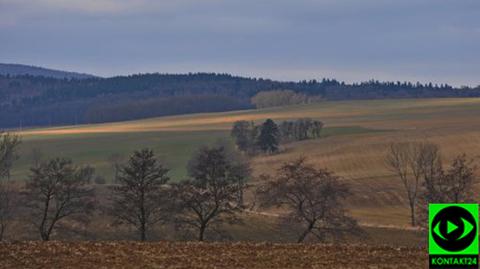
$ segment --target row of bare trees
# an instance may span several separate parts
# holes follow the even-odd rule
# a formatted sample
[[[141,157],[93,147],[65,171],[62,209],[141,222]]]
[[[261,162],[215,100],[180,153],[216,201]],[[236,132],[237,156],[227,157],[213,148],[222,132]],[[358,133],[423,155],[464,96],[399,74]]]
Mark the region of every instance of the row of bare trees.
[[[270,91],[261,91],[251,98],[251,103],[257,108],[265,108],[290,105],[303,104],[313,102],[317,102],[321,100],[321,97],[316,97],[308,96],[302,93],[297,93],[291,90],[272,90]]]
[[[114,225],[125,225],[133,228],[141,241],[147,240],[151,231],[158,225],[171,225],[176,229],[201,241],[212,238],[229,236],[225,228],[230,224],[241,224],[246,208],[243,197],[251,175],[250,165],[243,155],[223,145],[218,145],[201,147],[192,157],[187,167],[189,178],[180,182],[171,182],[168,175],[169,171],[155,156],[151,149],[136,150],[125,164],[119,165],[116,183],[109,186],[109,198],[97,197],[96,190],[91,183],[94,173],[92,167],[75,165],[70,159],[56,158],[46,161],[39,161],[34,164],[24,185],[10,192],[5,192],[7,184],[2,184],[2,194],[0,218],[2,236],[7,227],[6,224],[15,217],[29,223],[35,230],[41,239],[46,241],[63,232],[75,232],[80,227],[86,227],[93,217],[95,212],[108,216]],[[299,231],[298,242],[302,242],[310,236],[317,239],[338,238],[345,234],[360,231],[354,219],[347,216],[343,203],[349,192],[348,187],[339,180],[332,172],[309,165],[304,158],[284,163],[276,173],[271,175],[262,175],[260,183],[253,191],[260,202],[260,208],[281,207],[285,213],[279,219],[279,223]],[[19,137],[4,134],[1,141],[2,157],[2,175],[7,175],[17,156],[15,152],[20,142]],[[22,205],[14,208],[10,200],[13,196],[16,200],[16,204]],[[99,199],[103,203],[99,207]]]
[[[149,228],[158,223],[173,223],[176,229],[196,233],[197,240],[204,241],[207,230],[223,237],[229,236],[224,229],[225,224],[242,224],[241,213],[245,211],[243,193],[248,186],[247,181],[251,173],[248,163],[239,155],[222,146],[212,147],[203,147],[195,153],[188,166],[189,179],[176,183],[169,183],[168,170],[157,162],[152,151],[147,149],[134,153],[125,167],[120,171],[119,185],[113,187],[114,198],[110,213],[120,223],[133,225],[138,232],[140,240],[145,240]],[[331,172],[309,165],[304,158],[284,163],[274,175],[262,175],[260,183],[254,191],[260,202],[260,208],[281,207],[287,212],[279,218],[280,224],[288,224],[287,227],[299,230],[298,242],[304,242],[310,235],[322,240],[330,238],[336,239],[351,233],[360,235],[361,231],[355,220],[348,216],[344,207],[344,201],[350,193],[348,187]]]
[[[205,240],[205,232],[209,229],[215,232],[220,232],[220,224],[237,220],[235,213],[241,210],[243,206],[243,191],[246,185],[246,181],[250,175],[250,169],[247,163],[234,155],[230,155],[225,147],[220,146],[203,147],[195,153],[188,166],[189,179],[179,182],[169,182],[168,169],[158,162],[152,150],[146,149],[135,152],[128,162],[120,171],[117,185],[113,187],[111,206],[108,211],[114,218],[117,224],[123,224],[132,225],[138,231],[140,241],[146,240],[149,229],[159,223],[172,223],[177,228],[187,232],[195,232],[199,241]]]
[[[320,138],[321,132],[324,125],[323,122],[309,118],[302,118],[292,121],[284,121],[279,124],[280,135],[282,142],[301,141],[303,140]]]
[[[473,186],[476,180],[475,173],[476,167],[472,159],[468,159],[466,155],[462,154],[455,157],[447,169],[443,167],[442,156],[439,146],[435,144],[426,142],[404,142],[402,143],[392,143],[385,157],[385,162],[387,166],[398,178],[402,182],[408,202],[412,226],[416,226],[425,223],[427,216],[427,207],[429,203],[464,203],[473,201]]]
[[[117,183],[110,186],[110,198],[96,197],[95,189],[90,183],[93,177],[93,170],[88,166],[76,166],[70,159],[56,158],[38,164],[31,168],[30,176],[20,190],[16,189],[16,196],[22,207],[14,209],[2,193],[0,217],[2,233],[6,230],[6,225],[15,214],[17,218],[27,222],[36,230],[42,240],[47,241],[56,233],[62,231],[74,232],[76,228],[85,227],[91,219],[95,210],[109,215],[113,224],[131,226],[137,231],[139,240],[145,241],[151,229],[158,224],[172,223],[177,228],[189,232],[196,232],[198,240],[204,240],[207,229],[220,232],[220,224],[236,220],[236,212],[242,211],[243,191],[250,173],[249,164],[238,156],[230,154],[224,146],[202,147],[193,157],[188,166],[190,179],[179,182],[169,182],[168,169],[158,161],[151,149],[136,150],[125,165],[120,166]],[[106,201],[105,205],[99,206],[97,198]],[[9,191],[7,198],[12,198]]]
[[[228,152],[225,147],[202,147],[190,161],[188,168],[190,179],[177,183],[168,183],[167,170],[156,161],[151,150],[143,150],[134,154],[126,167],[121,170],[119,185],[114,187],[115,197],[111,213],[121,223],[133,225],[138,232],[140,240],[145,240],[148,228],[155,224],[172,222],[179,230],[196,232],[197,240],[204,241],[207,229],[223,237],[229,236],[223,228],[225,224],[235,224],[242,223],[240,215],[244,209],[243,193],[247,186],[246,181],[251,173],[247,163],[236,155]],[[323,240],[331,237],[335,239],[351,233],[362,233],[355,220],[347,216],[343,202],[350,193],[348,187],[331,172],[309,165],[303,157],[291,162],[284,163],[274,175],[261,175],[261,184],[254,190],[260,202],[260,208],[281,207],[286,210],[286,214],[281,216],[280,223],[301,231],[298,237],[298,242],[302,242],[310,236]]]
[[[157,223],[173,223],[175,228],[195,233],[199,242],[204,240],[207,229],[222,237],[228,237],[223,224],[242,224],[241,213],[245,210],[243,191],[249,186],[245,183],[250,176],[250,168],[247,162],[238,155],[230,153],[224,146],[202,147],[193,157],[188,166],[190,179],[177,183],[168,184],[167,169],[155,164],[153,152],[148,149],[135,153],[121,173],[119,186],[114,187],[118,200],[114,200],[113,215],[121,222],[133,225],[138,231],[140,240],[146,240],[147,227]],[[338,239],[347,234],[361,234],[361,230],[354,219],[348,216],[344,207],[344,201],[350,193],[348,187],[331,172],[309,165],[304,157],[290,162],[284,163],[274,175],[262,175],[260,183],[254,191],[260,202],[260,208],[281,207],[287,212],[279,218],[280,224],[287,224],[287,227],[299,230],[298,242],[302,242],[310,236],[323,240],[331,238]]]
[[[127,163],[121,166],[116,184],[111,187],[111,195],[108,205],[102,209],[112,217],[116,224],[130,225],[137,231],[139,240],[146,240],[150,230],[154,225],[172,223],[178,230],[196,234],[197,240],[205,240],[207,230],[225,237],[224,224],[240,223],[244,209],[243,194],[250,176],[250,169],[246,161],[223,146],[202,147],[192,158],[188,166],[189,179],[179,182],[169,182],[168,171],[156,158],[152,150],[148,149],[134,152]],[[279,207],[286,213],[279,218],[281,223],[300,231],[297,242],[303,242],[309,235],[322,240],[329,237],[336,238],[349,233],[361,233],[356,221],[347,215],[344,206],[344,200],[350,194],[347,186],[331,172],[308,164],[304,158],[284,163],[274,175],[262,175],[260,183],[254,191],[262,208]],[[462,154],[454,158],[449,168],[443,169],[439,147],[430,143],[397,143],[390,146],[386,159],[387,164],[403,183],[410,207],[412,225],[418,225],[418,219],[425,221],[427,203],[470,202],[473,198],[472,188],[475,180],[473,163]],[[92,213],[95,200],[93,190],[88,184],[92,176],[90,168],[74,166],[70,160],[54,159],[31,169],[31,177],[27,182],[24,192],[28,198],[25,205],[30,213],[29,218],[35,225],[43,240],[48,240],[56,227],[63,228],[61,224],[84,223]]]
[[[218,236],[227,236],[226,225],[242,222],[242,214],[251,213],[246,207],[243,196],[246,189],[251,188],[261,210],[265,208],[279,207],[283,213],[279,215],[278,222],[298,232],[298,243],[311,238],[322,240],[339,238],[347,234],[361,234],[361,230],[354,219],[347,215],[344,200],[351,194],[347,185],[333,173],[325,169],[316,167],[303,158],[284,163],[274,174],[261,175],[255,186],[247,184],[252,172],[245,156],[222,144],[202,147],[193,155],[188,165],[188,179],[173,183],[168,176],[169,170],[156,157],[151,149],[136,150],[126,163],[116,165],[116,182],[109,186],[109,197],[97,197],[95,188],[91,183],[95,171],[89,166],[77,166],[70,159],[60,158],[35,162],[24,185],[9,180],[12,166],[18,157],[19,137],[2,132],[0,139],[0,240],[4,237],[9,224],[15,217],[29,223],[35,229],[42,240],[49,240],[61,231],[72,231],[79,227],[86,227],[96,211],[109,217],[113,224],[129,226],[135,229],[139,240],[147,240],[151,231],[158,225],[171,225],[176,229],[201,241]],[[412,225],[424,224],[428,203],[453,203],[473,201],[473,185],[475,181],[475,167],[472,160],[463,155],[456,156],[448,167],[443,167],[440,147],[431,143],[410,142],[391,144],[385,159],[386,164],[397,176],[403,184],[409,205]]]

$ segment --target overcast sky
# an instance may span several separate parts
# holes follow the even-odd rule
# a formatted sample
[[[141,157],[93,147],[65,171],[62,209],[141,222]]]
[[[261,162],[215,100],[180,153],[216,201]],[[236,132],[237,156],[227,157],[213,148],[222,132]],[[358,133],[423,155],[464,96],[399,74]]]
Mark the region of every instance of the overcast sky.
[[[285,80],[316,79],[326,77],[349,81],[362,81],[372,79],[448,83],[454,85],[480,85],[480,0],[230,0],[0,0],[0,62],[29,64],[67,70],[85,72],[105,76],[146,72],[179,73],[202,71],[228,73]]]

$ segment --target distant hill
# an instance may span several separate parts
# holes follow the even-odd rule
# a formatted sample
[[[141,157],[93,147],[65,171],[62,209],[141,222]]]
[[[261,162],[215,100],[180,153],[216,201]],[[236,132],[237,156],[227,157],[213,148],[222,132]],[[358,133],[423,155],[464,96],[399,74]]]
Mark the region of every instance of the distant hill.
[[[23,75],[40,76],[61,79],[82,79],[93,78],[94,76],[92,75],[80,73],[63,71],[33,66],[18,64],[6,64],[0,63],[0,75],[5,75],[16,76]]]
[[[480,97],[480,88],[457,88],[446,85],[439,85],[404,82],[386,82],[372,81],[350,84],[331,79],[292,82],[278,81],[267,79],[242,77],[225,74],[205,73],[173,74],[142,74],[104,78],[81,75],[84,79],[64,79],[70,73],[62,72],[56,74],[62,78],[52,78],[54,71],[44,71],[47,69],[35,69],[47,72],[51,76],[21,75],[0,75],[0,128],[8,128],[38,126],[48,126],[72,124],[82,124],[119,121],[170,115],[210,112],[218,112],[253,108],[250,99],[259,92],[272,90],[287,89],[304,95],[316,100],[349,100],[372,99],[462,97]]]

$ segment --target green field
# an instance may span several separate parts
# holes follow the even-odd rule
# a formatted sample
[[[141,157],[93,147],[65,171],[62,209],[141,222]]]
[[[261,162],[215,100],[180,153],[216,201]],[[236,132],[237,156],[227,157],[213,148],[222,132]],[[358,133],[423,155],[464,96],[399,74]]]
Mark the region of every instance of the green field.
[[[94,166],[98,175],[105,177],[107,181],[113,179],[113,170],[109,157],[114,154],[118,154],[127,158],[134,150],[146,147],[153,148],[159,159],[169,167],[171,180],[181,180],[187,176],[185,168],[188,161],[193,152],[200,146],[214,143],[218,141],[224,141],[228,143],[233,143],[228,130],[213,130],[199,131],[156,131],[115,133],[93,133],[29,135],[24,136],[20,152],[21,157],[13,172],[13,177],[19,180],[25,179],[28,175],[29,169],[34,159],[33,149],[38,149],[42,154],[44,159],[58,156],[72,158],[76,163],[85,165],[89,164]],[[353,126],[354,127],[337,127],[325,128],[322,134],[323,137],[348,134],[357,134],[375,131],[366,128]]]
[[[163,161],[171,170],[170,177],[175,180],[181,179],[186,176],[185,169],[185,165],[195,149],[203,144],[212,143],[219,139],[229,139],[228,133],[224,131],[194,131],[190,132],[168,131],[161,132],[121,133],[108,133],[90,134],[54,135],[40,136],[42,135],[25,136],[20,153],[21,157],[14,171],[14,177],[21,179],[28,176],[28,168],[31,164],[33,160],[32,148],[37,148],[44,153],[45,160],[50,157],[59,156],[72,158],[76,163],[83,164],[91,164],[96,168],[97,174],[104,176],[107,180],[111,180],[113,176],[113,170],[112,165],[108,160],[112,154],[119,154],[127,158],[134,150],[149,147],[154,149],[159,159]]]
[[[408,222],[408,214],[401,185],[384,166],[383,157],[388,144],[395,141],[416,140],[426,140],[439,144],[442,148],[445,162],[449,161],[453,156],[464,152],[472,157],[480,155],[480,98],[459,99],[414,99],[324,102],[314,104],[266,109],[176,116],[115,123],[22,130],[23,143],[20,151],[21,157],[13,172],[13,177],[19,180],[26,179],[32,160],[32,149],[37,148],[44,153],[44,158],[59,156],[70,157],[78,164],[91,164],[97,169],[97,173],[111,180],[113,172],[108,159],[111,154],[129,155],[133,150],[151,146],[171,170],[170,176],[174,180],[180,180],[186,177],[185,167],[192,152],[202,145],[221,140],[231,141],[229,130],[233,122],[239,120],[253,120],[259,122],[269,118],[280,120],[307,117],[322,120],[326,126],[320,139],[291,143],[284,146],[280,154],[268,156],[258,156],[252,159],[254,174],[269,172],[277,167],[284,161],[301,156],[307,156],[312,163],[328,168],[344,178],[351,186],[354,194],[350,199],[352,214],[359,218],[361,222],[383,225],[407,226]]]

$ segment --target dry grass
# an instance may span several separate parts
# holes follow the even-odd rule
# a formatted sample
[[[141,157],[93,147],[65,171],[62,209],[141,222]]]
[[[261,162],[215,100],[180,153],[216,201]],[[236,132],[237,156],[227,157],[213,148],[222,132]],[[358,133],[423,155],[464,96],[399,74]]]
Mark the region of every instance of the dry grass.
[[[434,125],[444,123],[450,119],[435,118],[440,113],[457,114],[453,122],[447,122],[450,124],[459,121],[467,121],[476,115],[470,115],[469,110],[478,111],[477,107],[480,103],[480,98],[466,98],[448,99],[416,99],[325,102],[313,104],[260,110],[249,110],[236,112],[210,113],[166,117],[124,122],[39,129],[25,130],[22,134],[27,135],[98,133],[125,132],[180,131],[228,130],[232,123],[238,120],[250,120],[259,121],[267,118],[278,119],[292,119],[304,117],[320,118],[330,126],[340,126],[355,125],[369,127],[396,129],[406,128],[427,127],[423,124]]]
[[[389,143],[397,141],[412,140],[426,140],[441,145],[444,163],[448,164],[454,156],[465,152],[471,157],[479,156],[480,150],[480,132],[472,131],[473,127],[465,126],[454,131],[448,127],[440,130],[420,132],[413,130],[383,133],[374,133],[351,136],[332,137],[320,140],[310,141],[292,144],[287,146],[284,153],[278,155],[257,157],[254,161],[254,170],[257,174],[262,173],[267,173],[278,167],[282,162],[303,156],[308,157],[310,162],[335,172],[348,182],[352,190],[353,194],[349,199],[350,208],[352,212],[360,221],[384,225],[391,224],[398,226],[407,226],[409,220],[406,199],[401,183],[384,164],[384,156]]]

